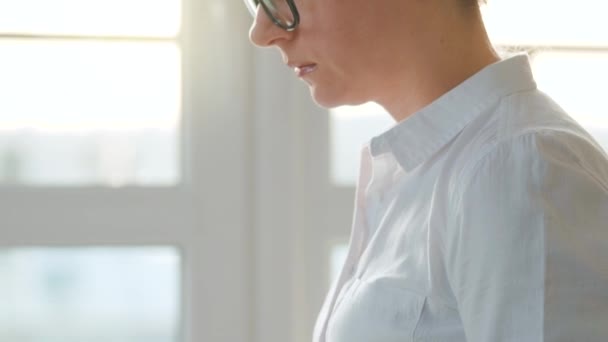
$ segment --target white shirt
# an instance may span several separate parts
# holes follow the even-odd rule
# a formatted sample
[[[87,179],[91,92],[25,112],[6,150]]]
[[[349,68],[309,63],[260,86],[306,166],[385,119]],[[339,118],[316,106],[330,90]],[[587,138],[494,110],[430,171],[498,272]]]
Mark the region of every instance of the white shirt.
[[[550,99],[535,87],[527,56],[519,55],[488,66],[423,109],[372,140],[363,150],[361,170],[357,188],[354,222],[348,256],[341,274],[327,296],[315,328],[315,342],[404,342],[413,341],[454,342],[541,342],[608,342],[608,156],[591,136]]]

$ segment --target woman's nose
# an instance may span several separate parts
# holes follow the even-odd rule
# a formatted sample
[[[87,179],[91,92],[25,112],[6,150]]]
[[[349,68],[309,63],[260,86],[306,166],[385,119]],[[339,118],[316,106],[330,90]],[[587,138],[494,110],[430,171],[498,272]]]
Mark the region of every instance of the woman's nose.
[[[250,42],[259,47],[269,47],[277,44],[278,41],[283,40],[290,40],[292,33],[285,30],[273,23],[263,8],[259,6],[249,33]]]

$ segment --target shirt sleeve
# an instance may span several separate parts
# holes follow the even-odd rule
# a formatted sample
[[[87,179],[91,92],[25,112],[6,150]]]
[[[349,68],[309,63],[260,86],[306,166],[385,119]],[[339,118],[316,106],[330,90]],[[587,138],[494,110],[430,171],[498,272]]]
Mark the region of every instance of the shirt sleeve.
[[[453,225],[449,228],[445,255],[449,282],[455,296],[468,342],[501,342],[505,341],[532,342],[608,341],[608,163],[605,153],[587,137],[570,133],[537,132],[527,134],[499,144],[486,154],[465,174],[454,199]]]

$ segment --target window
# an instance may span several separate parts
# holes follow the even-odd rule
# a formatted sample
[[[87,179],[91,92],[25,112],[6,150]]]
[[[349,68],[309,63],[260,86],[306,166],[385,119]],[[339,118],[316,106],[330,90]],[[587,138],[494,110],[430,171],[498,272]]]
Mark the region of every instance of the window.
[[[360,149],[372,136],[380,134],[394,124],[394,119],[380,106],[372,102],[359,106],[344,106],[332,109],[330,112],[331,152],[330,156],[331,166],[331,177],[332,183],[338,186],[354,186],[358,173],[360,154]]]
[[[330,283],[327,285],[329,286],[335,282],[340,274],[343,265],[346,260],[347,255],[348,251],[348,243],[337,243],[339,244],[334,244],[331,250],[331,260],[330,275],[329,274]]]
[[[1,0],[0,5],[0,116],[0,183],[33,186],[77,186],[172,185],[179,181],[179,127],[181,107],[181,51],[179,41],[181,22],[181,2],[177,0],[142,1],[58,0],[49,1],[21,0]]]
[[[0,319],[0,340],[23,341],[66,341],[97,340],[177,342],[182,329],[181,314],[181,257],[172,243],[165,240],[163,247],[146,247],[128,237],[133,231],[126,227],[124,232],[110,234],[117,243],[131,242],[129,247],[101,246],[103,237],[92,238],[86,247],[81,233],[97,223],[99,229],[108,230],[114,219],[78,212],[112,210],[101,201],[73,197],[59,191],[45,193],[42,188],[82,188],[86,198],[96,194],[91,186],[106,187],[175,185],[179,179],[178,149],[181,100],[181,51],[177,40],[180,32],[181,4],[178,0],[146,1],[0,0],[0,151],[0,191],[7,196],[1,231],[8,245],[0,249],[0,301],[5,304]],[[25,212],[48,217],[45,224],[29,222]],[[53,247],[49,238],[34,243],[35,236],[56,236],[62,247]],[[128,215],[119,215],[121,219],[138,226]],[[26,191],[41,188],[40,192],[27,196]],[[23,190],[10,196],[10,188]],[[74,218],[61,222],[62,214]],[[29,199],[19,204],[17,198]]]
[[[0,303],[0,341],[107,341],[136,342],[249,341],[252,308],[249,241],[245,238],[251,230],[249,195],[251,164],[246,158],[231,158],[248,154],[247,126],[250,75],[246,71],[251,58],[245,28],[251,17],[241,3],[218,0],[0,0],[0,204]]]
[[[0,301],[4,304],[0,317],[0,339],[7,341],[143,341],[174,342],[178,339],[179,317],[180,265],[178,253],[172,248],[142,247],[136,248],[17,248],[0,250]]]

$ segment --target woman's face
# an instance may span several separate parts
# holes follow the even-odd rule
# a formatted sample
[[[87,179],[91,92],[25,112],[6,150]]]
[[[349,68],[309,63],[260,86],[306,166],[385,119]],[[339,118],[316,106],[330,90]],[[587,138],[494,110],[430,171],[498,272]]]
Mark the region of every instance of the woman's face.
[[[307,83],[316,102],[325,107],[332,107],[345,104],[354,105],[376,99],[390,83],[389,79],[398,67],[402,73],[404,63],[408,58],[408,51],[415,52],[417,36],[412,33],[420,30],[426,7],[423,0],[294,0],[300,15],[300,24],[294,31],[288,32],[274,25],[263,10],[259,10],[250,31],[250,39],[256,45],[265,47],[274,46],[280,50],[285,63],[294,70],[295,74]]]

